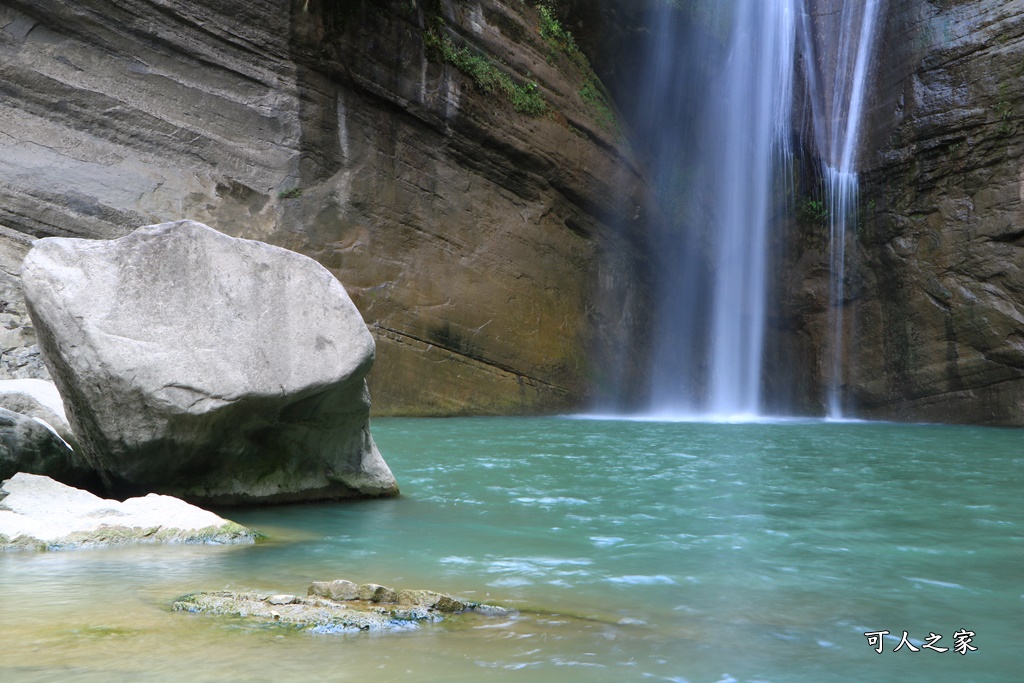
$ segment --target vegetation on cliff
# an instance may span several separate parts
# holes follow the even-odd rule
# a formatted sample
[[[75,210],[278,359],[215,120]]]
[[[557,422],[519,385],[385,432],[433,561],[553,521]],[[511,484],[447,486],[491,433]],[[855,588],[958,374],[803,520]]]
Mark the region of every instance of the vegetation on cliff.
[[[482,54],[473,53],[468,47],[457,47],[449,37],[441,34],[435,26],[429,26],[424,34],[425,44],[435,54],[437,59],[451,64],[471,78],[475,86],[484,93],[499,95],[511,103],[515,111],[532,116],[540,116],[549,112],[550,108],[542,95],[536,82],[530,81],[518,83],[507,73],[499,68],[494,61]]]
[[[427,0],[425,10],[424,42],[432,61],[448,63],[470,78],[477,89],[486,94],[497,96],[511,103],[516,112],[530,116],[554,115],[555,109],[545,97],[541,88],[531,74],[524,78],[513,75],[504,63],[488,55],[484,51],[467,44],[460,45],[452,38],[439,2],[435,0]],[[571,32],[564,26],[552,2],[547,0],[534,4],[537,20],[537,34],[548,49],[547,62],[554,66],[564,57],[569,71],[578,73],[583,83],[576,93],[590,111],[590,115],[600,127],[622,138],[622,132],[606,90],[593,70],[588,59],[579,49]]]

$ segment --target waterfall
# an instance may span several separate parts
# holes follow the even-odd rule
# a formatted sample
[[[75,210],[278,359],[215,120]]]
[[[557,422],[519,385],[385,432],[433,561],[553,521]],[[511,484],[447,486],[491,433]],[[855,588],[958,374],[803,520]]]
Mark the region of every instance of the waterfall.
[[[835,0],[819,0],[815,4],[819,10],[830,9],[823,16],[839,16],[839,21],[816,22],[806,7],[801,7],[800,33],[817,148],[822,160],[822,174],[829,221],[830,268],[829,337],[825,373],[827,384],[825,400],[828,417],[843,418],[842,391],[848,322],[843,314],[846,298],[846,244],[850,230],[858,223],[859,186],[856,164],[870,62],[882,0],[868,0],[858,3]],[[813,0],[800,0],[802,5]]]
[[[654,170],[663,203],[675,211],[664,234],[657,236],[655,252],[660,286],[653,357],[651,413],[734,418],[761,413],[762,368],[767,310],[770,213],[776,168],[789,166],[796,21],[794,0],[738,0],[733,3],[704,3],[701,17],[704,30],[686,35],[671,19],[666,2],[654,24],[645,82],[639,98],[646,103],[639,127],[641,136],[653,140]]]
[[[712,222],[712,306],[709,360],[708,413],[719,416],[758,415],[761,407],[762,360],[766,319],[769,206],[777,157],[789,157],[795,31],[793,3],[788,0],[773,2],[737,2],[728,59],[722,80],[722,91],[706,124],[707,136],[717,143],[710,148],[717,190]]]
[[[871,49],[882,0],[734,0],[727,2],[660,3],[652,18],[643,78],[637,88],[632,119],[651,156],[652,175],[666,216],[665,228],[653,237],[656,293],[649,413],[664,416],[733,419],[760,416],[764,409],[764,359],[770,295],[780,278],[770,270],[773,226],[780,195],[792,190],[794,99],[809,101],[830,226],[830,320],[824,373],[828,383],[827,409],[830,416],[842,416],[842,384],[847,232],[855,224],[858,199],[856,159]],[[795,87],[797,63],[804,66],[802,89]]]

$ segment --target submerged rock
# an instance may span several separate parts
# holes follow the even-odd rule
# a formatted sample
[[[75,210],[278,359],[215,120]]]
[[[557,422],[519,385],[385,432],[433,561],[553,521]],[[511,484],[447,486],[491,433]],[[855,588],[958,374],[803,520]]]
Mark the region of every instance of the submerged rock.
[[[284,502],[398,494],[397,484],[368,432],[369,399],[365,379],[374,359],[374,340],[341,284],[324,267],[304,256],[259,242],[232,238],[194,221],[146,226],[125,237],[110,241],[52,238],[37,241],[23,263],[22,276],[26,299],[48,367],[66,403],[68,416],[86,460],[116,494],[154,491],[212,503]]]
[[[287,594],[267,594],[226,591],[198,592],[181,597],[174,602],[173,609],[177,611],[235,616],[259,623],[279,623],[318,633],[357,631],[389,631],[414,629],[418,623],[441,621],[446,614],[471,612],[490,617],[509,616],[512,612],[499,606],[483,605],[432,591],[399,591],[375,584],[357,584],[344,580],[313,582],[305,598]]]
[[[54,550],[84,547],[95,547],[136,543],[186,543],[203,544],[252,543],[255,539],[255,532],[175,498],[153,494],[120,502],[102,499],[88,492],[61,484],[47,477],[18,472],[0,486],[0,551],[35,549]]]

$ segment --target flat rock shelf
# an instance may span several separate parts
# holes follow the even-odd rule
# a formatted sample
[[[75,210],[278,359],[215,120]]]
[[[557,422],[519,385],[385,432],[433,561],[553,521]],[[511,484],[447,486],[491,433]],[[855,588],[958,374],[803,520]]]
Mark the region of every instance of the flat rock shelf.
[[[48,477],[20,472],[0,483],[0,551],[37,550],[42,551],[105,547],[144,543],[176,543],[213,545],[254,543],[258,533],[172,496],[152,494],[122,501],[101,498],[87,491],[67,486]]]
[[[502,607],[471,602],[449,595],[426,590],[396,590],[376,584],[356,584],[345,579],[327,582],[313,582],[306,597],[288,594],[224,591],[195,592],[178,598],[173,604],[173,609],[180,612],[205,613],[239,617],[254,623],[280,624],[315,633],[341,633],[363,631],[400,631],[414,629],[422,622],[432,623],[442,621],[445,615],[473,613],[488,617],[507,617],[516,613]]]

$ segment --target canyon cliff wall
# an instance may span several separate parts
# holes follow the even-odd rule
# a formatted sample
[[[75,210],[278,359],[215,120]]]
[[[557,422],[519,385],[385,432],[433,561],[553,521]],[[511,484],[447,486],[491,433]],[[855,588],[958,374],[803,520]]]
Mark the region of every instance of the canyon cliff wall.
[[[790,404],[799,413],[822,414],[830,380],[832,315],[842,313],[844,337],[841,390],[845,415],[874,419],[1024,426],[1024,1],[888,0],[875,54],[875,65],[861,139],[859,208],[847,237],[844,297],[837,312],[829,297],[829,221],[817,156],[804,118],[794,123],[804,153],[797,161],[791,223],[779,230],[780,280],[768,352],[773,366],[789,368]],[[816,0],[810,4],[816,22],[834,20],[837,0]]]
[[[883,37],[875,103],[867,122],[861,193],[862,224],[856,239],[853,296],[848,304],[854,342],[850,347],[848,389],[857,415],[870,418],[1024,426],[1024,1],[890,0],[887,34]]]
[[[27,236],[119,237],[142,225],[186,218],[204,222],[230,235],[258,239],[315,257],[344,283],[376,338],[378,360],[369,378],[375,414],[450,414],[539,412],[578,409],[613,393],[628,393],[643,383],[642,353],[621,353],[643,345],[647,320],[642,241],[652,212],[643,176],[592,72],[531,2],[474,1],[257,0],[247,3],[160,0],[3,0],[0,4],[0,225]],[[28,331],[3,351],[21,356]]]
[[[829,214],[808,99],[797,97],[793,127],[795,157],[790,190],[779,193],[772,247],[775,261],[765,353],[765,409],[782,413],[819,415],[826,412],[833,361],[833,319],[840,313],[843,321],[842,372],[838,387],[846,416],[880,419],[1024,426],[1024,0],[883,0],[861,138],[859,206],[846,239],[844,301],[830,302]],[[651,37],[646,16],[660,0],[609,0],[601,3],[561,0],[560,6],[603,79],[620,98],[627,116],[633,113],[629,89],[642,75],[639,53]],[[814,65],[826,86],[835,82],[835,50],[841,30],[843,0],[807,0],[820,61]],[[713,33],[717,27],[714,3],[681,2],[678,19]]]
[[[0,0],[0,313],[3,372],[13,376],[43,375],[16,291],[16,268],[29,236],[117,237],[148,223],[191,217],[231,234],[285,246],[320,260],[345,284],[377,339],[378,362],[370,377],[375,414],[521,413],[577,409],[602,398],[639,396],[646,377],[650,290],[646,239],[660,218],[642,171],[645,149],[630,144],[589,68],[533,3],[492,0],[260,0],[242,5],[161,0]],[[842,388],[847,414],[873,418],[1024,426],[1024,0],[887,0],[862,144],[859,217],[849,239],[843,315],[847,338]],[[819,168],[803,118],[793,126],[801,153],[774,243],[779,265],[768,334],[766,391],[778,411],[822,413],[829,368],[828,218],[821,200]],[[633,92],[654,0],[558,0],[556,8],[628,116],[637,114]],[[811,9],[827,22],[838,0],[816,0]],[[682,3],[681,21],[696,21],[699,3]]]

